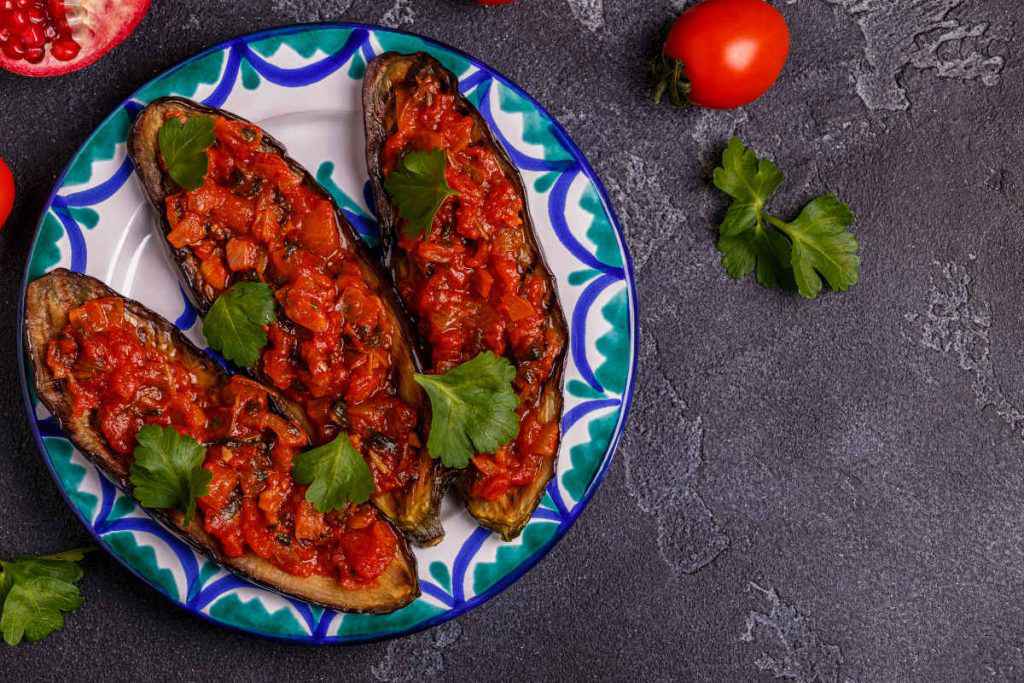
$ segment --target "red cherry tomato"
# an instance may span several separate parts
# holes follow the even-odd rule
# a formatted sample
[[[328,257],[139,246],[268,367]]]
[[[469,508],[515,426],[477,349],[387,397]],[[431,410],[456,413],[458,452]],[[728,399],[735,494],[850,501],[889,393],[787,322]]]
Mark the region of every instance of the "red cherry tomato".
[[[15,194],[15,188],[13,175],[8,167],[2,159],[0,159],[0,230],[9,216],[13,206]]]
[[[780,12],[763,0],[706,0],[682,13],[673,24],[663,49],[667,68],[666,77],[673,81],[664,87],[680,89],[668,92],[674,103],[687,93],[690,103],[709,108],[730,109],[755,101],[772,86],[780,74],[788,56],[790,40],[788,27]],[[688,84],[680,80],[681,75],[686,77]]]

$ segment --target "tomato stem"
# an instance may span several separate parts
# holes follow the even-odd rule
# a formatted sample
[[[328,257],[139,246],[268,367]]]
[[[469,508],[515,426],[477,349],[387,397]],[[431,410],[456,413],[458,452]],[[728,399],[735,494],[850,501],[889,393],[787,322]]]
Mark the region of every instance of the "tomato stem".
[[[685,74],[685,66],[682,61],[662,54],[651,62],[650,69],[654,82],[653,99],[656,104],[660,104],[666,93],[670,103],[676,107],[690,106],[689,97],[691,85]]]

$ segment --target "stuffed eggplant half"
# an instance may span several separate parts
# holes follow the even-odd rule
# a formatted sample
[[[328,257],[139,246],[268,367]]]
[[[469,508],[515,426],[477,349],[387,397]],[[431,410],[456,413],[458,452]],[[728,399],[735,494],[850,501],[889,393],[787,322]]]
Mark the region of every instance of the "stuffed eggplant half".
[[[157,211],[165,243],[198,309],[205,316],[218,297],[238,282],[262,282],[271,287],[277,319],[267,326],[267,343],[250,372],[255,378],[275,387],[302,407],[313,428],[314,443],[325,443],[344,431],[370,466],[376,485],[373,503],[419,545],[434,545],[444,536],[437,511],[449,476],[424,448],[430,406],[413,377],[419,365],[410,332],[392,285],[331,198],[302,167],[288,157],[282,145],[252,123],[230,114],[178,98],[165,98],[152,102],[139,114],[129,140],[129,151],[148,196]],[[197,146],[179,132],[198,122],[206,125],[208,147]],[[200,174],[188,168],[189,156],[196,161]]]
[[[95,279],[60,269],[30,283],[26,294],[26,340],[38,395],[77,447],[126,491],[132,492],[133,466],[142,443],[141,430],[156,426],[169,429],[171,439],[191,437],[204,450],[201,468],[209,473],[206,493],[194,501],[195,514],[187,525],[183,512],[164,509],[151,511],[192,545],[235,572],[276,591],[344,611],[387,614],[411,602],[419,593],[415,562],[402,535],[371,505],[351,505],[323,514],[306,501],[305,488],[292,479],[292,459],[310,444],[309,431],[299,410],[276,392],[240,375],[229,376],[165,320],[134,301],[123,298]]]
[[[553,280],[533,229],[521,176],[478,112],[459,92],[457,78],[429,55],[385,53],[368,64],[363,90],[368,166],[380,220],[386,260],[402,299],[415,320],[425,351],[427,372],[441,374],[487,350],[506,358],[515,366],[514,389],[518,398],[519,435],[495,452],[475,454],[459,484],[469,511],[481,524],[510,539],[518,535],[542,497],[553,472],[560,439],[561,385],[568,332]],[[429,219],[417,214],[425,187],[435,205]],[[391,189],[407,190],[411,184],[419,197],[406,191],[398,198]],[[388,183],[393,173],[401,180]]]

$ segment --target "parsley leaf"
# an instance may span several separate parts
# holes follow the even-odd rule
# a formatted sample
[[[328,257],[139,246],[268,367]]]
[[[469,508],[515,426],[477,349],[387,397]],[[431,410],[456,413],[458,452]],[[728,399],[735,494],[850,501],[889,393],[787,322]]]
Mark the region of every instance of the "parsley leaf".
[[[158,132],[158,146],[167,172],[175,182],[185,190],[195,190],[201,186],[208,168],[208,158],[206,151],[214,142],[214,122],[210,116],[191,116],[183,123],[179,118],[170,118],[165,121]]]
[[[259,359],[262,350],[269,340],[262,326],[275,321],[275,304],[272,291],[266,283],[238,282],[218,297],[203,320],[203,333],[211,347],[220,352],[228,359],[243,367],[253,367]]]
[[[190,524],[195,513],[196,499],[207,494],[211,473],[202,467],[206,448],[189,436],[180,434],[172,427],[162,427],[155,425],[146,425],[139,430],[130,476],[134,489],[133,494],[143,506],[162,509],[177,508],[185,513],[185,525]]]
[[[788,223],[764,212],[765,206],[785,178],[772,161],[760,159],[735,136],[730,141],[723,155],[721,166],[714,170],[714,185],[734,199],[719,229],[718,249],[722,254],[722,264],[731,278],[740,279],[754,272],[758,283],[765,287],[799,291],[805,298],[813,299],[822,291],[822,275],[834,291],[845,291],[859,280],[858,241],[847,229],[853,223],[853,215],[849,208],[833,195],[820,196],[806,205],[796,220]]]
[[[24,638],[30,641],[36,641],[63,627],[64,623],[63,613],[72,611],[80,607],[83,601],[75,584],[82,578],[83,572],[77,563],[92,549],[83,548],[37,557],[24,557],[9,561],[0,561],[0,599],[2,606],[0,617],[0,630],[7,645],[17,645]]]
[[[784,176],[771,161],[758,159],[752,150],[745,147],[739,139],[734,137],[730,141],[723,154],[722,165],[714,170],[714,185],[734,199],[720,228],[722,235],[737,235],[753,227],[764,227],[761,212],[765,204],[783,182]]]
[[[443,150],[409,152],[400,160],[398,167],[384,180],[384,187],[397,206],[400,215],[405,221],[403,229],[410,237],[429,231],[436,213],[446,199],[460,194],[448,186],[445,174],[446,156]]]
[[[788,268],[789,246],[785,239],[766,227],[762,212],[764,205],[782,183],[784,177],[774,164],[767,160],[758,160],[753,152],[745,148],[737,138],[733,138],[724,152],[722,166],[714,170],[714,185],[734,199],[719,229],[720,237],[717,247],[723,253],[722,262],[731,278],[738,279],[745,277],[755,270],[758,283],[770,288],[782,286],[780,279]]]
[[[520,419],[516,413],[518,399],[511,384],[517,372],[508,360],[487,351],[441,375],[416,374],[414,378],[428,394],[432,409],[432,417],[428,442],[428,450],[432,457],[441,459],[445,466],[461,469],[466,467],[474,454],[480,452],[492,453],[518,435]]]
[[[748,232],[733,236],[721,236],[716,246],[722,254],[722,263],[731,278],[741,279],[756,270],[757,282],[768,288],[780,287],[787,290],[793,290],[793,274],[788,262],[791,256],[789,242],[775,231],[759,227]]]
[[[852,224],[854,217],[849,207],[832,194],[816,198],[806,205],[794,221],[788,224],[769,216],[769,220],[792,240],[792,266],[799,292],[806,298],[814,299],[821,292],[823,275],[832,290],[842,292],[858,282],[860,262],[857,239],[846,229]]]
[[[321,513],[344,508],[349,503],[362,503],[368,500],[375,489],[374,478],[362,456],[353,446],[347,434],[343,432],[332,441],[296,456],[293,462],[293,476],[298,483],[309,485],[305,497]]]

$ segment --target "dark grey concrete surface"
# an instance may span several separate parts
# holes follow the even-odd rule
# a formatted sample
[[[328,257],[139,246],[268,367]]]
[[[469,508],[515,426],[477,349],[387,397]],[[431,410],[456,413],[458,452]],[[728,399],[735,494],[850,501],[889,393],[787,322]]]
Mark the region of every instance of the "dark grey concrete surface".
[[[308,648],[280,645],[219,629],[176,609],[105,556],[90,558],[82,588],[87,602],[60,633],[36,645],[0,649],[0,680],[200,679],[279,680],[567,679],[873,681],[1024,680],[1024,265],[1024,51],[1024,6],[1017,0],[789,0],[779,3],[793,30],[793,54],[779,85],[760,101],[737,112],[679,111],[654,107],[645,100],[644,59],[664,20],[685,2],[664,0],[524,0],[499,11],[476,10],[467,0],[173,0],[158,0],[135,37],[91,69],[59,80],[37,81],[0,74],[0,152],[14,167],[21,188],[14,215],[0,238],[1,316],[0,401],[0,556],[81,545],[88,537],[62,501],[29,437],[16,378],[14,313],[32,228],[52,184],[73,151],[107,112],[147,79],[204,47],[240,33],[292,22],[343,18],[405,26],[470,51],[519,82],[562,120],[608,184],[635,254],[642,311],[642,368],[628,435],[601,491],[571,533],[530,573],[495,600],[450,624],[411,638],[351,648]],[[817,192],[834,191],[855,209],[863,259],[862,283],[848,293],[807,302],[725,278],[714,249],[712,226],[725,206],[707,180],[725,142],[734,132],[776,161],[788,178],[774,207],[785,217]]]

